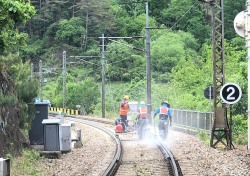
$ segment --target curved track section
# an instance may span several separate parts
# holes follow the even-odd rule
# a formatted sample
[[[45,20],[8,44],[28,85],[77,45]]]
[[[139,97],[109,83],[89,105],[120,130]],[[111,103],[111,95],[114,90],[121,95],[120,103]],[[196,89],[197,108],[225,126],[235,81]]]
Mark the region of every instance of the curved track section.
[[[113,158],[108,167],[103,174],[104,176],[108,176],[115,175],[116,172],[120,165],[122,156],[122,151],[121,142],[119,138],[117,138],[117,136],[109,130],[103,127],[99,126],[95,123],[80,119],[72,118],[67,117],[66,120],[69,120],[75,122],[84,124],[89,125],[93,127],[98,128],[100,130],[101,130],[106,133],[115,141],[116,145],[116,150]]]
[[[163,142],[153,134],[149,134],[144,140],[140,141],[138,140],[135,132],[121,133],[116,133],[112,132],[106,128],[100,126],[96,123],[108,124],[113,126],[115,124],[111,121],[106,119],[100,119],[85,117],[77,117],[71,116],[69,117],[65,117],[66,120],[70,120],[79,123],[83,123],[94,127],[99,129],[103,131],[113,138],[116,143],[116,151],[112,161],[111,162],[103,175],[106,176],[116,175],[116,176],[139,175],[170,175],[177,176],[181,175],[181,169],[177,165],[175,159],[171,152]]]
[[[172,175],[177,176],[179,176],[180,169],[178,169],[178,167],[175,161],[174,157],[172,153],[161,141],[157,141],[159,142],[158,145],[158,146],[162,152],[166,160],[170,163],[171,167],[171,169]]]

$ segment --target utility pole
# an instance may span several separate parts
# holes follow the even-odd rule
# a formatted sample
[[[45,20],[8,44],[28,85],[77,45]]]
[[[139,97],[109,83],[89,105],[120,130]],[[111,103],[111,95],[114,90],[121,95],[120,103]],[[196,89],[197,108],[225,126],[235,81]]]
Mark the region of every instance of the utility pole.
[[[101,57],[102,73],[102,118],[105,118],[105,64],[104,66],[105,62],[105,55],[104,40],[104,34],[102,34],[102,48]]]
[[[66,106],[66,51],[63,51],[63,107],[65,110]]]
[[[145,3],[146,7],[146,26],[145,30],[146,34],[146,69],[147,85],[147,114],[148,112],[147,116],[149,120],[149,123],[152,123],[151,114],[151,68],[150,51],[150,30],[149,26],[148,11],[148,2]]]
[[[43,87],[42,81],[43,83],[42,70],[42,62],[40,59],[39,64],[39,73],[40,87],[40,100],[43,100],[43,90],[42,85]]]

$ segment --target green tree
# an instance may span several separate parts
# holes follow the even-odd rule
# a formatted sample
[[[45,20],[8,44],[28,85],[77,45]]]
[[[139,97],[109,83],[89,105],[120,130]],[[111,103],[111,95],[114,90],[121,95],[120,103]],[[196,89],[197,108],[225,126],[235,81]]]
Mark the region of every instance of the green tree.
[[[135,77],[142,78],[144,77],[145,73],[145,59],[139,55],[137,55],[133,49],[133,46],[122,40],[118,40],[109,44],[107,48],[106,57],[107,61],[106,70],[108,75],[108,79],[112,81],[128,81]]]
[[[213,80],[212,53],[212,48],[208,45],[204,45],[202,50],[201,57],[191,58],[190,57],[183,59],[173,68],[171,84],[169,84],[168,89],[173,94],[170,94],[171,99],[175,99],[174,100],[176,107],[181,108],[199,110],[211,110],[211,106],[209,105],[209,101],[204,97],[203,92],[208,86],[213,85]],[[245,115],[246,110],[247,94],[247,81],[247,75],[246,50],[244,46],[244,39],[239,38],[235,38],[229,42],[225,42],[225,82],[233,82],[239,84],[242,89],[243,94],[241,101],[236,104],[233,111],[234,115],[238,114]]]
[[[19,125],[23,128],[24,123],[28,122],[27,109],[27,102],[34,97],[32,97],[35,93],[33,85],[28,84],[25,90],[22,90],[25,83],[27,83],[26,79],[28,79],[26,72],[29,70],[26,64],[23,64],[19,56],[10,54],[10,52],[15,52],[25,42],[26,34],[24,33],[19,33],[17,26],[20,23],[25,23],[29,19],[30,19],[35,12],[34,8],[30,4],[29,0],[0,0],[0,80],[1,84],[0,93],[1,100],[0,101],[0,107],[1,119],[4,123],[4,130],[0,130],[0,141],[1,145],[0,150],[0,155],[12,152],[17,155],[21,149],[20,132]],[[30,88],[30,92],[24,92]],[[23,84],[19,82],[23,82]]]
[[[162,81],[167,82],[170,80],[170,75],[172,68],[173,68],[178,64],[181,59],[188,57],[192,57],[197,55],[195,51],[198,46],[198,45],[195,39],[191,34],[180,31],[176,32],[172,32],[167,30],[164,30],[157,34],[158,38],[154,36],[155,40],[156,41],[152,41],[151,50],[152,66],[152,70],[155,72],[151,75],[155,78],[156,82],[158,80]]]
[[[245,10],[246,8],[246,0],[240,0],[236,1],[232,0],[227,0],[225,1],[224,2],[224,16],[225,16],[224,20],[225,38],[227,39],[231,39],[237,36],[237,35],[234,29],[234,19],[238,13]]]
[[[84,17],[85,19],[83,20],[85,25],[86,33],[84,42],[85,46],[85,49],[87,49],[90,43],[94,42],[91,38],[91,37],[102,34],[102,33],[111,34],[114,30],[118,29],[115,26],[115,18],[113,9],[110,8],[111,6],[108,0],[101,0],[97,1],[93,0],[81,0],[81,2],[77,3],[76,3],[80,13],[80,17]]]
[[[172,0],[170,6],[166,9],[161,12],[164,23],[166,26],[172,28],[170,29],[180,30],[184,31],[189,32],[197,39],[200,45],[202,45],[211,35],[211,29],[209,26],[211,19],[209,18],[207,19],[206,9],[202,8],[201,4],[196,0],[181,0],[183,1],[176,0]]]
[[[19,33],[17,29],[17,25],[15,24],[21,23],[19,22],[24,23],[33,16],[35,12],[34,7],[30,5],[29,0],[0,0],[0,56],[6,49],[15,48],[24,43],[24,41],[27,36],[25,33]]]
[[[37,79],[31,77],[30,72],[30,66],[28,62],[24,63],[22,63],[22,61],[18,55],[11,54],[7,56],[7,59],[0,58],[0,60],[5,67],[4,70],[8,72],[9,78],[13,80],[15,89],[15,91],[8,95],[12,97],[16,97],[16,101],[15,101],[10,104],[19,106],[19,125],[23,130],[24,128],[25,127],[29,127],[30,122],[31,124],[32,116],[35,114],[29,114],[29,104],[33,104],[33,99],[37,96],[38,92],[37,87],[38,87],[38,83]],[[24,125],[28,125],[28,126],[24,126]]]
[[[82,23],[80,19],[80,18],[75,17],[68,20],[64,19],[64,20],[59,21],[59,27],[56,33],[56,38],[59,42],[60,44],[65,43],[69,45],[76,46],[80,47],[83,39],[83,37],[86,33],[86,32],[83,26],[82,28]]]
[[[77,108],[76,107],[76,105],[81,105],[81,113],[84,114],[88,114],[93,113],[94,109],[94,105],[98,102],[98,97],[100,97],[100,92],[98,84],[91,78],[88,78],[83,81],[76,83],[72,83],[72,82],[67,85],[67,103],[68,101],[67,107],[73,109]]]
[[[17,55],[11,54],[5,56],[0,56],[0,80],[1,84],[0,95],[0,104],[1,122],[4,122],[4,130],[0,130],[0,143],[1,141],[0,154],[2,155],[11,152],[18,153],[21,148],[20,133],[20,128],[27,130],[30,126],[31,121],[34,116],[34,110],[30,112],[29,104],[32,104],[32,100],[37,94],[37,82],[35,79],[31,79],[30,74],[30,70],[28,62],[23,64],[21,58]]]
[[[245,116],[245,118],[247,114],[245,113],[247,110],[247,96],[248,92],[247,87],[247,66],[247,49],[245,46],[245,41],[243,38],[237,37],[225,42],[225,76],[226,82],[233,82],[237,84],[241,87],[242,91],[242,97],[240,101],[236,104],[234,106],[233,110],[233,114],[241,114]]]

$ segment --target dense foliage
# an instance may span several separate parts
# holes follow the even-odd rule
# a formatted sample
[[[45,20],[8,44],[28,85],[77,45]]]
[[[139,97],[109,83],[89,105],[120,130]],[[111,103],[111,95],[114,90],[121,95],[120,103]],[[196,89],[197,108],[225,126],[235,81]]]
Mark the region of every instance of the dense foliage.
[[[1,56],[5,50],[6,52],[6,49],[13,50],[12,46],[15,49],[19,47],[19,45],[23,44],[25,39],[28,35],[24,33],[19,33],[16,27],[17,23],[25,23],[35,12],[34,7],[30,5],[29,0],[14,0],[16,1],[10,0],[0,0],[0,54]]]
[[[17,27],[20,23],[24,23],[31,18],[31,17],[35,12],[34,7],[30,5],[29,0],[0,0],[0,84],[1,82],[0,91],[0,144],[0,156],[9,152],[13,152],[15,154],[19,154],[22,146],[21,145],[22,134],[20,131],[19,127],[23,128],[26,127],[28,128],[32,117],[29,113],[28,105],[37,94],[37,87],[36,80],[33,80],[30,76],[29,62],[24,63],[19,55],[20,46],[25,43],[25,41],[27,34],[19,32]]]
[[[102,71],[103,65],[105,70],[105,81],[106,111],[118,114],[118,104],[124,94],[131,95],[131,101],[146,101],[146,69],[145,46],[145,33],[146,19],[144,2],[136,3],[132,0],[40,0],[0,0],[0,58],[6,62],[1,62],[1,69],[9,73],[8,77],[14,81],[15,93],[7,96],[0,92],[0,101],[2,106],[9,102],[19,102],[20,114],[20,126],[23,127],[30,123],[32,116],[28,116],[28,105],[36,95],[50,100],[54,106],[62,107],[63,99],[63,88],[62,65],[63,51],[67,52],[66,96],[67,108],[75,109],[77,105],[81,105],[81,112],[85,114],[93,113],[97,115],[101,113],[101,91]],[[212,62],[211,29],[210,23],[211,19],[210,4],[197,0],[148,0],[149,13],[151,69],[152,73],[152,102],[153,108],[157,107],[161,101],[168,99],[174,108],[207,111],[211,111],[211,102],[204,97],[203,93],[204,89],[213,84],[212,77]],[[233,115],[237,117],[236,121],[239,128],[235,130],[239,136],[245,129],[245,124],[247,104],[247,70],[246,51],[244,39],[237,37],[233,27],[233,21],[236,14],[245,9],[245,0],[234,1],[230,0],[224,0],[225,16],[225,50],[226,60],[225,64],[226,82],[234,82],[240,85],[243,92],[243,96],[240,102],[233,106]],[[37,79],[31,79],[29,64],[34,63],[35,78],[38,74],[38,62],[42,61],[43,78],[48,82],[42,82],[43,95],[38,93],[39,88]],[[101,46],[103,41],[105,53],[101,53]],[[100,61],[104,55],[104,64]],[[106,38],[102,40],[102,33]]]

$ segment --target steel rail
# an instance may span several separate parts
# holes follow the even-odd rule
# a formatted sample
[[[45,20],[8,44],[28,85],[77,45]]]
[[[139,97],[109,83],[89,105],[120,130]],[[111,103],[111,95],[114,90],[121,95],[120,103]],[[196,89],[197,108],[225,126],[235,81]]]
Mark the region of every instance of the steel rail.
[[[101,123],[109,124],[111,125],[114,123],[107,121],[102,120],[104,119],[96,119],[92,118],[80,117],[83,119],[76,118],[76,116],[68,115],[63,118],[70,120],[80,123],[84,123],[91,126],[95,127],[109,134],[116,142],[117,147],[116,149],[116,153],[112,161],[109,166],[106,170],[103,176],[114,176],[116,173],[121,163],[123,154],[122,147],[120,139],[115,136],[111,131],[107,129],[97,125],[96,122]],[[172,171],[174,176],[179,176],[178,167],[176,164],[173,154],[171,153],[170,149],[168,149],[166,145],[162,144],[164,143],[158,139],[155,140],[155,141],[158,147],[161,151],[166,161],[168,161],[171,165]]]
[[[86,124],[99,129],[100,130],[104,131],[106,133],[115,141],[116,145],[116,151],[114,156],[112,160],[107,168],[103,174],[103,176],[114,176],[117,171],[121,163],[122,156],[123,154],[122,147],[120,139],[115,136],[111,131],[103,127],[99,126],[95,123],[87,121],[87,120],[78,119],[71,117],[73,118],[67,117],[65,117],[66,120],[70,120],[75,122],[82,123]]]
[[[157,140],[158,144],[157,142],[158,147],[162,152],[166,161],[169,161],[171,165],[174,176],[179,176],[179,174],[175,160],[172,153],[171,152],[166,146],[167,145],[165,145],[159,140]]]

